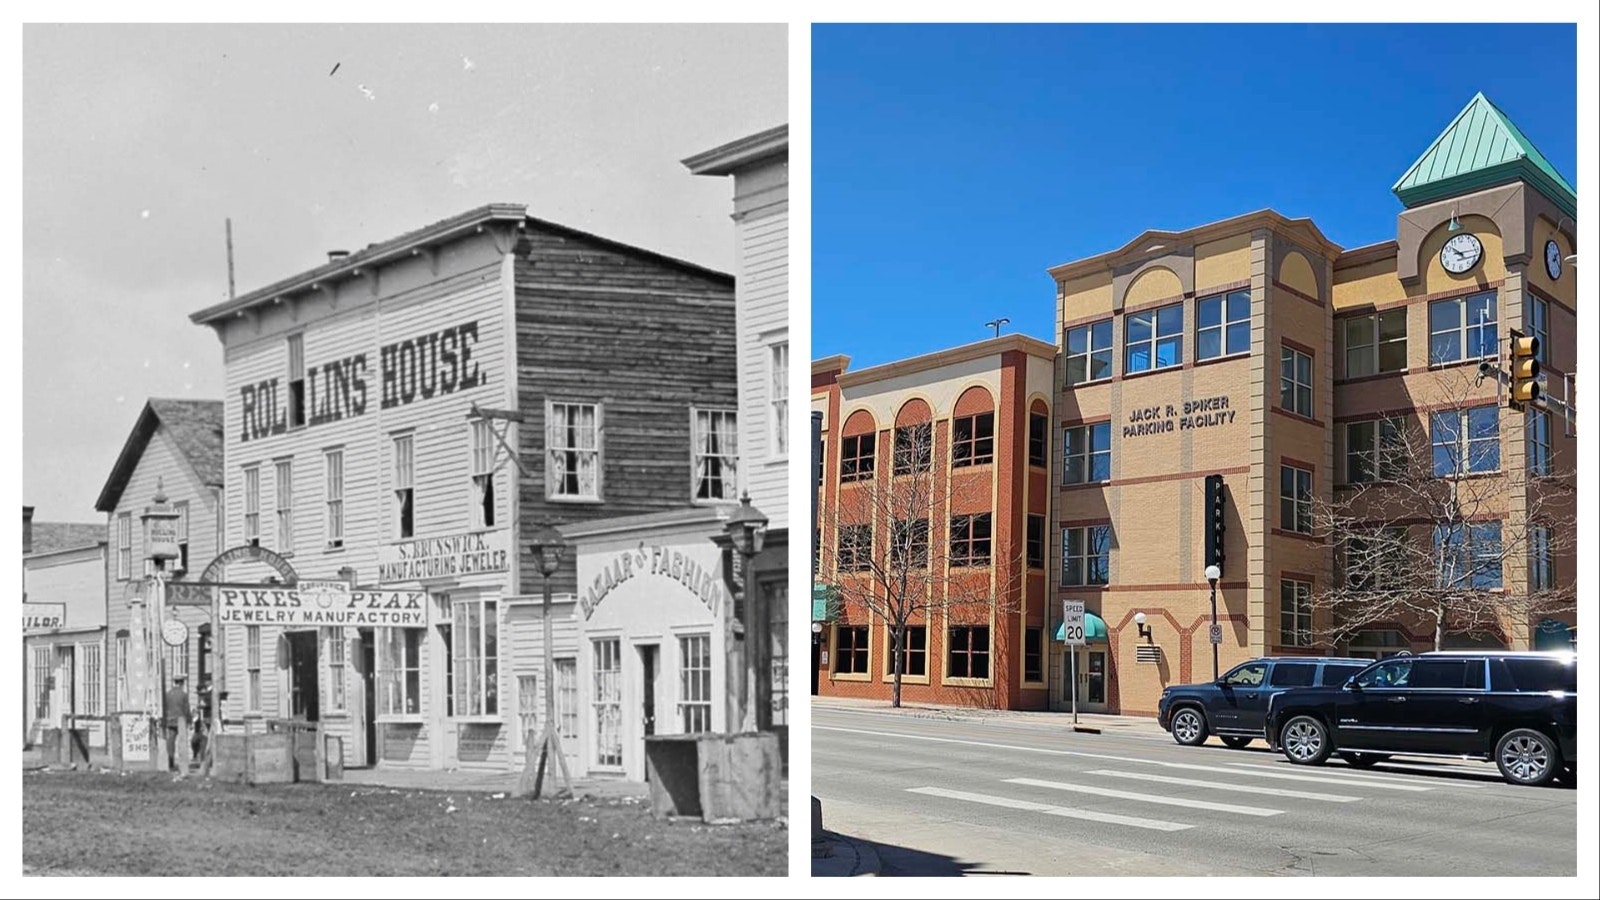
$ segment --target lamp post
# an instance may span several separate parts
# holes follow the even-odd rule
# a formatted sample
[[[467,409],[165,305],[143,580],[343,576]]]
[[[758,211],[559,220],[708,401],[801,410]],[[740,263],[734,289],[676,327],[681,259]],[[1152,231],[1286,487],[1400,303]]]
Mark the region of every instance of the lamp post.
[[[536,800],[540,796],[544,772],[549,758],[553,756],[560,771],[563,787],[567,794],[572,794],[572,783],[562,753],[555,715],[555,694],[553,657],[552,598],[551,578],[560,568],[567,546],[564,538],[556,527],[547,520],[533,528],[530,545],[543,578],[543,626],[545,717],[544,732],[539,744],[537,768],[531,793]],[[530,744],[526,751],[531,761],[533,749]],[[518,783],[519,795],[526,785]],[[525,764],[523,781],[527,776],[527,768]]]
[[[762,552],[768,521],[767,517],[752,505],[747,491],[739,507],[731,514],[724,528],[741,561],[739,576],[731,580],[737,590],[735,610],[743,609],[745,651],[745,664],[742,668],[740,694],[742,707],[740,732],[767,730],[771,728],[771,679],[759,677],[763,666],[771,667],[768,661],[770,638],[766,605],[760,597],[751,574],[751,560]]]
[[[150,636],[145,647],[155,649],[157,680],[157,699],[154,705],[163,727],[152,729],[158,736],[154,743],[158,753],[158,764],[164,770],[168,751],[165,727],[165,698],[167,682],[163,634],[167,615],[165,595],[166,562],[178,558],[177,524],[181,514],[167,504],[163,479],[159,479],[151,507],[147,506],[140,516],[145,541],[146,555],[152,563],[151,602],[146,624]]]
[[[1211,629],[1214,635],[1218,625],[1217,616],[1217,584],[1221,574],[1220,568],[1216,564],[1206,566],[1204,573],[1210,585]],[[1214,682],[1219,676],[1219,650],[1220,642],[1212,639],[1213,675]]]

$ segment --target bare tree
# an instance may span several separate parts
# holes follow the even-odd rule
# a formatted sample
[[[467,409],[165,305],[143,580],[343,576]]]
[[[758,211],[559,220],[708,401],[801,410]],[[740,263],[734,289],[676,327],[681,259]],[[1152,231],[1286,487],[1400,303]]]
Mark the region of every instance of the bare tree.
[[[1524,466],[1507,465],[1503,430],[1515,420],[1466,373],[1441,374],[1434,386],[1441,402],[1429,404],[1426,431],[1421,417],[1409,415],[1352,424],[1345,453],[1346,484],[1335,489],[1331,502],[1315,499],[1306,504],[1312,528],[1334,552],[1336,577],[1312,592],[1311,603],[1319,634],[1329,645],[1342,644],[1356,633],[1379,624],[1412,623],[1431,626],[1434,649],[1441,649],[1447,635],[1480,636],[1505,630],[1507,624],[1575,610],[1576,590],[1571,574],[1560,583],[1550,576],[1555,558],[1575,548],[1576,474],[1554,470],[1548,431],[1541,442],[1522,442],[1531,457]]]
[[[1016,588],[1024,572],[1022,554],[1003,555],[990,498],[990,479],[962,478],[960,469],[944,470],[935,462],[931,422],[896,426],[887,468],[878,454],[872,471],[859,471],[862,464],[846,459],[836,502],[820,512],[825,534],[836,535],[832,558],[837,597],[842,609],[860,608],[889,629],[893,707],[901,706],[908,626],[915,621],[931,622],[936,612],[958,621],[1015,611]],[[989,674],[992,678],[1003,628],[991,633]],[[994,455],[992,437],[987,452]]]

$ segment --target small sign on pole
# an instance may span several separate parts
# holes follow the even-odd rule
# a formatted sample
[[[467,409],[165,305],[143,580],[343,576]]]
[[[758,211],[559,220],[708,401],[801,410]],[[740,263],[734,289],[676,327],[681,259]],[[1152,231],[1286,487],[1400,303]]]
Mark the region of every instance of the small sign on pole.
[[[1219,623],[1212,623],[1209,629],[1209,640],[1211,644],[1218,645],[1222,644],[1223,629]]]
[[[1069,668],[1069,678],[1071,685],[1071,706],[1074,726],[1078,724],[1078,713],[1077,706],[1078,684],[1076,665],[1077,648],[1086,644],[1084,623],[1085,615],[1085,603],[1080,600],[1064,599],[1063,604],[1063,639],[1068,648]]]

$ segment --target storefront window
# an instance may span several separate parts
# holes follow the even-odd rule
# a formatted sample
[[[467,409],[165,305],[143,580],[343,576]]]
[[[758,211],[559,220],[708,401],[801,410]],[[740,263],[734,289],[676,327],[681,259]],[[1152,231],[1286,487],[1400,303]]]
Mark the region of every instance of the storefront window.
[[[419,647],[422,630],[410,628],[385,628],[380,630],[376,672],[379,685],[380,706],[379,711],[382,715],[420,715],[420,680]]]
[[[123,710],[128,708],[127,687],[129,647],[130,638],[126,631],[122,631],[116,636],[114,661],[115,671],[115,694],[113,698],[117,710]]]
[[[454,700],[452,716],[495,715],[499,714],[498,697],[498,636],[496,600],[473,600],[454,601],[452,646],[453,694]]]
[[[50,720],[50,695],[52,675],[52,647],[35,647],[34,654],[34,719],[39,720]]]
[[[711,664],[709,635],[690,635],[679,637],[680,665],[680,677],[678,709],[682,732],[687,734],[711,731]]]
[[[989,642],[990,632],[988,626],[952,626],[949,630],[949,655],[947,675],[952,678],[963,678],[984,679],[989,677]]]
[[[328,692],[330,708],[334,710],[343,710],[346,705],[345,685],[346,645],[342,628],[328,628],[323,630],[327,649],[327,659],[329,683]]]
[[[908,625],[904,628],[899,654],[901,658],[901,675],[923,677],[927,675],[926,660],[926,625]],[[886,624],[884,633],[885,639],[885,647],[893,647],[893,627]],[[887,669],[885,673],[888,677],[893,675],[892,658],[886,653]]]
[[[258,712],[261,708],[261,625],[246,625],[246,669],[247,673],[246,710],[250,712]]]
[[[594,719],[594,765],[613,767],[622,766],[621,703],[621,661],[620,638],[593,640],[594,686],[592,706]]]
[[[869,672],[868,665],[869,652],[868,643],[868,628],[864,626],[848,626],[840,625],[835,627],[833,663],[833,672],[837,674],[865,674]]]

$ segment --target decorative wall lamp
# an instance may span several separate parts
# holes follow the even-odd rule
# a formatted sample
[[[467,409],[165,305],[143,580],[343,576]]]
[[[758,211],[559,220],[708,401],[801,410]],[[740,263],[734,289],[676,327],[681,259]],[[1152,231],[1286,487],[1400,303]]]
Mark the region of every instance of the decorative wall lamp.
[[[1145,640],[1150,642],[1152,634],[1150,628],[1146,623],[1146,616],[1144,612],[1137,612],[1134,617],[1134,622],[1137,628],[1139,636]]]

